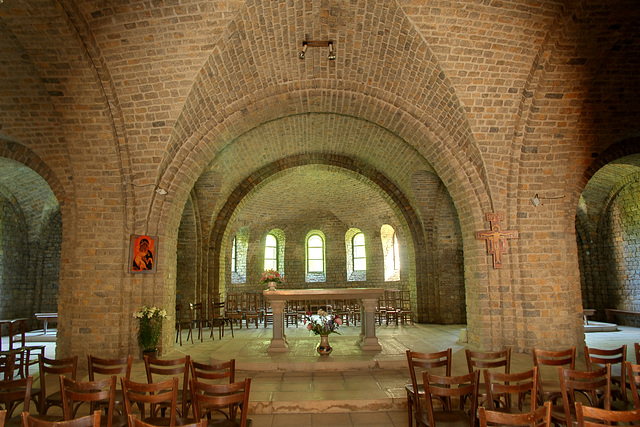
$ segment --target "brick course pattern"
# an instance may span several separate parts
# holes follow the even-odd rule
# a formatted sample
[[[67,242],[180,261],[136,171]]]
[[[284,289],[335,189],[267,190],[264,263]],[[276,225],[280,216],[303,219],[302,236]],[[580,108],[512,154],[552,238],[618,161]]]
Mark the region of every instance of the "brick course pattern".
[[[102,2],[95,0],[25,0],[0,3],[0,182],[3,216],[1,247],[15,258],[3,258],[3,295],[21,289],[36,296],[24,314],[58,305],[58,356],[91,352],[107,355],[138,354],[132,312],[145,303],[165,307],[171,312],[161,346],[173,346],[173,311],[176,301],[222,299],[226,290],[254,287],[261,268],[259,249],[267,231],[280,228],[286,236],[285,271],[291,282],[304,287],[304,236],[313,228],[327,236],[327,285],[347,286],[344,233],[351,228],[361,229],[367,237],[368,271],[363,286],[385,286],[381,264],[380,226],[390,223],[400,234],[402,265],[399,287],[410,289],[420,322],[466,323],[470,342],[485,349],[581,346],[584,340],[581,313],[583,305],[598,309],[630,307],[638,288],[636,252],[622,249],[619,239],[635,239],[635,199],[630,178],[640,165],[638,145],[640,28],[640,9],[635,0],[517,1],[326,0],[322,1],[211,0]],[[504,258],[505,268],[496,271],[475,231],[487,229],[486,212],[503,212],[505,228],[520,231]],[[128,273],[129,235],[158,235],[157,273]],[[230,243],[239,230],[246,239],[246,270],[234,278],[229,269]],[[330,61],[324,48],[310,47],[303,61],[297,56],[303,40],[333,40],[337,59]],[[25,279],[14,264],[24,255],[39,268]],[[42,178],[37,191],[26,191],[33,172]],[[21,165],[10,174],[5,158]],[[543,203],[535,208],[529,200],[538,193]]]

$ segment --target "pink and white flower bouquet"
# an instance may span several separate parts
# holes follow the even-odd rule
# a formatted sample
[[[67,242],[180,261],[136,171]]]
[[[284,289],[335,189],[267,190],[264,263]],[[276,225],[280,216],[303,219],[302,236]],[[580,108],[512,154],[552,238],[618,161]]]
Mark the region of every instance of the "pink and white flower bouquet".
[[[313,332],[317,335],[327,335],[331,333],[335,333],[340,334],[337,330],[343,322],[340,316],[328,314],[325,310],[319,309],[317,315],[313,315],[309,311],[303,318],[303,322],[306,326],[308,330]]]

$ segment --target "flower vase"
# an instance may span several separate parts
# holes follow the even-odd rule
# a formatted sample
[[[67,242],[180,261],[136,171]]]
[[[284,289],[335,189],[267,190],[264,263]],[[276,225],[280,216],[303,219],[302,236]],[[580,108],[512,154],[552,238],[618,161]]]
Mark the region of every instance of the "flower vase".
[[[276,282],[270,281],[272,282],[268,282],[269,290],[271,291],[275,291],[276,289]]]
[[[317,348],[317,352],[321,355],[328,355],[332,352],[332,348],[329,344],[328,339],[328,335],[320,335],[321,339],[320,344]]]

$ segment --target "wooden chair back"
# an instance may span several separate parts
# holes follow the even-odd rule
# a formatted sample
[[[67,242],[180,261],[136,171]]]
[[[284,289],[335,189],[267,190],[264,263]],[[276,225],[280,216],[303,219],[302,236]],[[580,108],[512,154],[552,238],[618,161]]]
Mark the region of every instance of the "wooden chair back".
[[[575,419],[575,403],[580,402],[592,407],[599,407],[605,409],[611,409],[610,401],[611,389],[611,368],[608,363],[605,367],[591,371],[582,371],[566,369],[562,367],[558,367],[558,372],[560,381],[564,413],[566,425],[570,425]]]
[[[638,342],[634,343],[634,349],[636,361],[636,364],[640,364],[640,343],[636,343]]]
[[[44,417],[50,407],[55,406],[62,408],[62,396],[59,387],[59,376],[63,375],[75,380],[77,372],[77,356],[73,356],[68,358],[58,359],[50,359],[40,354],[39,359],[40,383],[39,400],[39,415]]]
[[[529,413],[534,411],[537,407],[537,391],[538,377],[537,366],[531,370],[518,373],[510,373],[494,372],[487,370],[483,370],[484,380],[487,396],[487,401],[488,409],[492,411]],[[528,397],[531,400],[529,406],[525,408],[524,403]]]
[[[66,421],[46,421],[33,417],[27,412],[22,412],[22,427],[100,427],[101,414],[100,411],[94,411],[92,414],[79,418]]]
[[[0,357],[0,375],[2,376],[2,380],[5,381],[13,380],[15,372],[16,366],[16,355],[20,356],[18,351],[5,351]]]
[[[626,372],[628,373],[629,383],[630,388],[634,404],[635,409],[640,409],[640,364],[633,364],[627,360],[626,365]]]
[[[561,350],[547,350],[532,348],[532,354],[534,366],[538,368],[538,389],[540,402],[559,398],[561,393],[559,380],[557,374],[557,368],[561,366],[573,370],[575,369],[576,353],[576,346]],[[543,380],[543,378],[557,378],[555,379]]]
[[[33,377],[29,376],[30,377],[14,380],[0,381],[0,404],[5,412],[5,421],[12,418],[15,410],[18,406],[22,405],[22,410],[28,413],[30,405],[32,390]]]
[[[621,411],[608,410],[600,408],[595,408],[584,405],[580,402],[576,402],[575,408],[578,427],[608,427],[612,425],[627,425],[640,426],[640,409]]]
[[[249,397],[250,393],[251,378],[247,378],[243,381],[226,384],[211,384],[205,383],[192,379],[191,384],[192,396],[195,419],[199,421],[204,418],[214,417],[217,412],[235,425],[242,427],[246,427],[247,422],[252,423],[247,418]],[[241,413],[238,418],[238,411]]]
[[[531,412],[517,413],[499,412],[490,410],[483,407],[479,407],[479,421],[480,427],[485,427],[493,425],[500,426],[519,426],[542,427],[551,427],[551,413],[552,405],[549,401]]]
[[[478,387],[479,371],[459,376],[438,376],[425,371],[423,374],[423,380],[425,391],[426,411],[417,411],[416,414],[417,421],[422,424],[430,426],[436,426],[439,420],[445,419],[457,425],[468,425],[472,427],[476,426],[478,395]],[[434,400],[442,403],[442,410],[437,410],[434,409]],[[459,402],[457,409],[451,404],[455,401]],[[467,410],[465,406],[466,402],[470,402],[470,406]]]
[[[129,415],[128,427],[132,427],[158,427],[157,426],[147,423],[137,418],[137,417],[135,414]],[[207,427],[207,419],[204,419],[199,422],[189,424],[185,424],[179,427]]]
[[[136,404],[139,411],[141,420],[151,424],[160,425],[167,425],[167,420],[170,427],[174,427],[176,424],[178,400],[179,380],[176,376],[175,378],[159,382],[146,384],[134,382],[121,378],[122,388],[124,394],[125,412],[127,416],[132,415],[132,404]],[[168,420],[163,412],[160,408],[169,408],[169,415]]]
[[[190,364],[191,372],[191,377],[196,380],[202,382],[216,382],[220,383],[222,379],[226,382],[231,383],[235,382],[235,358],[228,361],[212,364],[204,364],[191,360]]]
[[[232,337],[234,337],[233,324],[230,318],[226,315],[225,310],[225,302],[209,302],[209,320],[211,328],[210,333],[210,338],[214,339],[214,326],[218,327],[219,340],[224,337],[225,328],[226,324],[229,324],[231,331]]]
[[[107,418],[107,427],[112,427],[114,408],[114,400],[117,379],[115,375],[110,377],[95,381],[82,382],[76,381],[61,375],[59,378],[62,397],[62,404],[64,420],[68,421],[76,418],[77,412],[81,405],[86,402],[90,404],[91,412],[95,410],[97,404],[107,402],[106,410]]]
[[[420,395],[424,395],[425,391],[422,381],[422,371],[432,371],[436,370],[446,376],[451,376],[452,364],[452,349],[448,348],[447,350],[436,352],[425,353],[406,350],[407,361],[412,384],[406,384],[405,389],[407,394],[408,412],[408,422],[409,426],[413,425],[412,416],[413,418],[414,406],[416,411],[420,411]]]
[[[198,336],[202,343],[203,340],[203,329],[208,322],[204,313],[203,304],[200,302],[196,302],[194,303],[189,303],[190,313],[190,318],[192,323],[194,324],[198,331]]]
[[[131,355],[120,358],[99,358],[89,354],[87,356],[89,381],[95,381],[101,378],[100,376],[105,376],[109,377],[114,375],[128,379],[130,379],[132,366],[133,356]]]
[[[511,348],[506,348],[508,349],[494,352],[473,351],[465,348],[465,353],[467,364],[469,374],[470,373],[476,370],[483,369],[501,371],[506,374],[510,373],[511,352]]]
[[[178,414],[185,417],[188,411],[189,402],[188,398],[189,376],[190,356],[186,355],[184,358],[170,359],[157,359],[144,356],[144,360],[147,379],[149,384],[175,377],[179,377],[179,387],[177,395],[179,409]]]
[[[612,374],[612,392],[616,397],[625,402],[627,401],[626,382],[626,362],[627,346],[623,345],[615,349],[605,349],[591,348],[585,345],[584,349],[587,369],[591,370],[602,367],[607,364],[611,364]],[[619,375],[614,375],[614,372],[619,373]]]

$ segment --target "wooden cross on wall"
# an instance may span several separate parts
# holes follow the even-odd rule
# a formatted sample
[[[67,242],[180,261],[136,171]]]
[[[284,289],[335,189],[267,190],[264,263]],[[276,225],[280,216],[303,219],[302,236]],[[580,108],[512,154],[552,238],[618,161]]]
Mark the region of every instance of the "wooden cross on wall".
[[[501,213],[486,213],[486,219],[491,225],[491,231],[480,231],[476,232],[476,239],[481,240],[486,240],[487,244],[487,253],[492,255],[494,268],[498,269],[503,267],[502,258],[502,254],[507,253],[508,248],[507,239],[514,239],[518,238],[518,230],[510,230],[502,231],[500,221],[504,219],[503,214]]]

